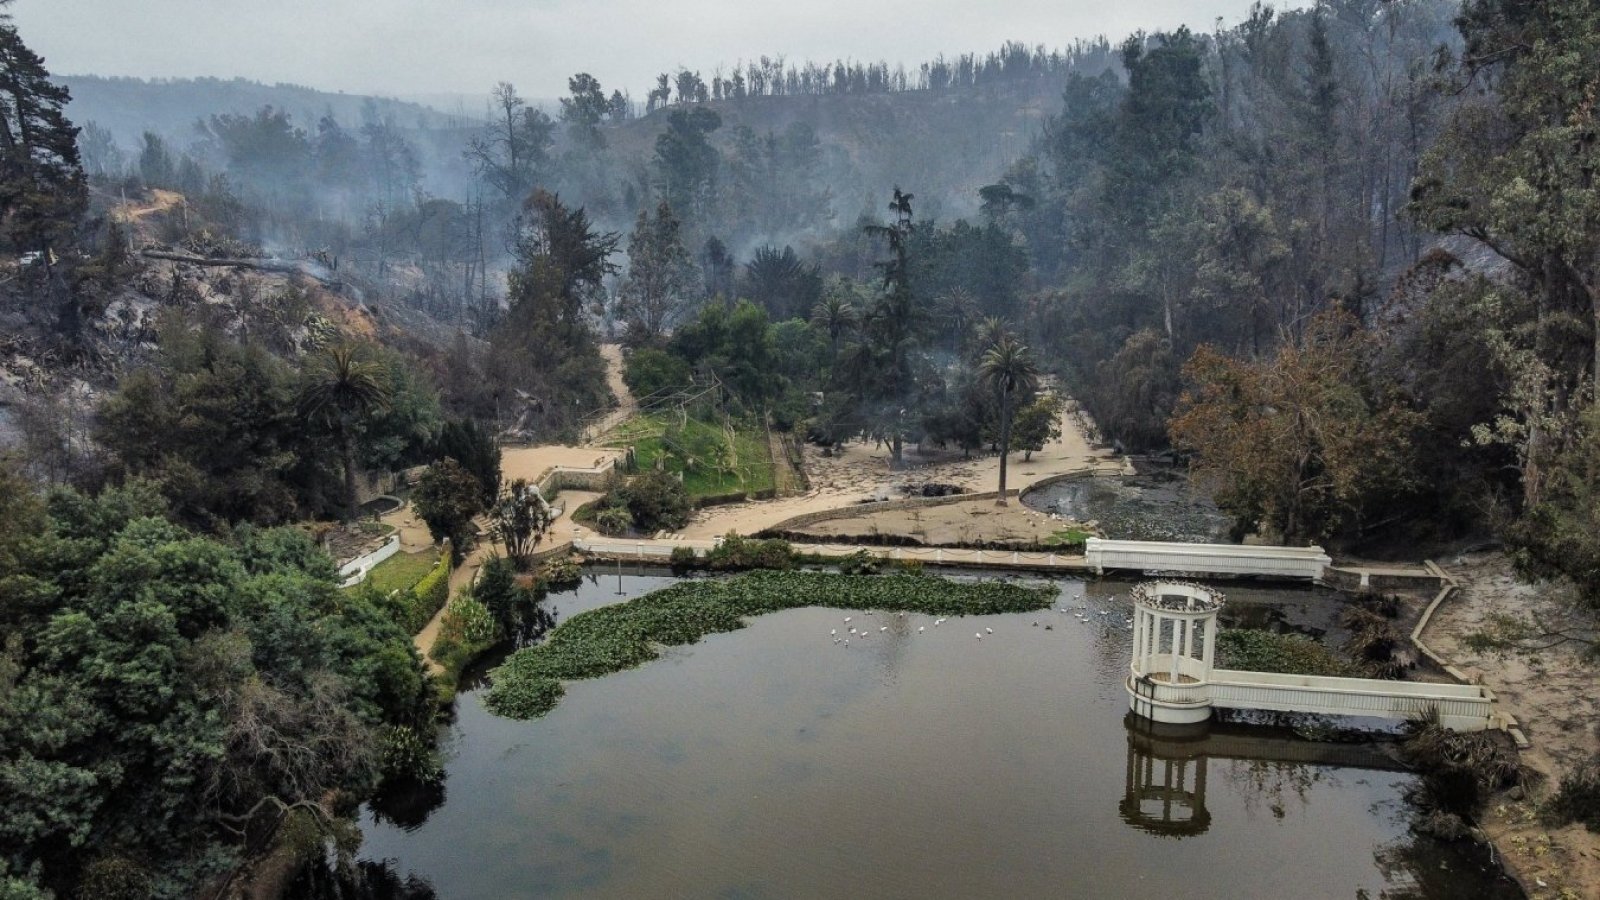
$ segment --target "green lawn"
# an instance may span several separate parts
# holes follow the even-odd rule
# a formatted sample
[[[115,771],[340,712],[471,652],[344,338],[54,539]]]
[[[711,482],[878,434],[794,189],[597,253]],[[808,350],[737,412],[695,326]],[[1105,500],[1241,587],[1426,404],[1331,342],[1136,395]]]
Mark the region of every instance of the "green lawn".
[[[438,562],[438,554],[430,549],[415,553],[400,552],[373,568],[364,584],[370,585],[381,594],[386,595],[395,590],[410,591]]]
[[[765,431],[762,427],[742,424],[735,426],[730,443],[728,429],[721,423],[689,419],[686,424],[670,412],[632,418],[619,426],[610,438],[612,446],[634,446],[638,466],[642,471],[656,468],[659,459],[668,472],[682,473],[685,486],[692,498],[774,490],[775,484],[774,469]]]

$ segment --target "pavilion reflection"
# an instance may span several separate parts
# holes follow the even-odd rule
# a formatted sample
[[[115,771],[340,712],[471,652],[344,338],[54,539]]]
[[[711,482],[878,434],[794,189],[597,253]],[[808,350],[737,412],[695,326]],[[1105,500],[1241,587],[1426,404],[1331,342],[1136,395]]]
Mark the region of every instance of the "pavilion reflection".
[[[1330,743],[1305,740],[1282,728],[1213,722],[1190,725],[1164,725],[1130,714],[1124,720],[1127,742],[1125,786],[1118,810],[1123,821],[1132,828],[1157,836],[1182,838],[1205,834],[1212,820],[1205,802],[1210,760],[1238,760],[1393,771],[1402,771],[1406,767],[1374,743]]]

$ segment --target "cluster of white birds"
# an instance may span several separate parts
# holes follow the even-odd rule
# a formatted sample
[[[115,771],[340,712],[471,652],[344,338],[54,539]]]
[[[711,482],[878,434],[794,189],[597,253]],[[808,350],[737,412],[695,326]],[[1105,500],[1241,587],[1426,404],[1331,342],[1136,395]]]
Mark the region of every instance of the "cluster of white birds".
[[[842,621],[846,626],[846,633],[841,635],[838,629],[830,629],[830,636],[833,643],[848,646],[851,638],[865,639],[871,636],[872,632],[864,627],[860,629],[850,624],[853,620],[854,616],[845,616]],[[990,635],[994,633],[992,628],[987,627],[981,632],[975,633],[975,638],[981,640],[986,634]],[[949,620],[945,617],[935,618],[934,626],[939,627]],[[888,631],[888,626],[880,626],[877,631],[882,634]],[[926,626],[918,626],[917,633],[926,633]],[[903,620],[906,616],[906,612],[901,612],[896,615]],[[867,611],[864,615],[873,615],[872,611]]]
[[[1071,615],[1084,624],[1092,624],[1105,619],[1096,619],[1096,615],[1103,617],[1111,616],[1114,611],[1109,609],[1099,610],[1091,610],[1087,604],[1081,604],[1074,607],[1060,607],[1058,613]],[[847,626],[846,634],[841,635],[837,629],[830,630],[830,636],[835,644],[849,645],[851,638],[866,639],[873,633],[865,627],[858,629],[850,624],[853,620],[854,616],[844,616],[843,623]],[[986,626],[981,632],[975,632],[974,638],[981,641],[986,635],[994,635],[994,630]],[[1132,629],[1132,618],[1124,614],[1122,623],[1127,631]],[[937,617],[933,624],[936,628],[948,622],[948,617]],[[888,631],[888,626],[881,626],[876,630],[882,634]],[[1045,630],[1053,630],[1053,624],[1047,622],[1043,626]],[[920,626],[916,629],[919,634],[926,632],[926,626]],[[902,619],[906,618],[906,612],[898,612],[897,617]],[[1040,621],[1033,620],[1032,627],[1040,627]],[[868,611],[863,614],[870,616],[874,612]]]
[[[1058,611],[1063,614],[1071,614],[1083,624],[1090,624],[1095,622],[1094,614],[1102,617],[1106,617],[1111,615],[1113,611],[1108,609],[1095,611],[1091,611],[1085,603],[1074,608],[1062,607]],[[1124,615],[1123,623],[1125,630],[1132,630],[1132,618]]]

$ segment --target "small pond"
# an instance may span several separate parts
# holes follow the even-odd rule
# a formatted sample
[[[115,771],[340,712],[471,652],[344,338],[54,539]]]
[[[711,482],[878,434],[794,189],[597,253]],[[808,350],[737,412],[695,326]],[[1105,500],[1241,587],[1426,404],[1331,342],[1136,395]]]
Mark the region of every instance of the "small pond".
[[[1230,520],[1208,497],[1191,489],[1187,479],[1174,473],[1164,472],[1150,475],[1073,477],[1024,493],[1022,503],[1035,510],[1055,514],[1081,522],[1096,522],[1107,538],[1125,540],[1175,541],[1208,543],[1229,542]]]
[[[485,712],[481,690],[464,690],[444,743],[448,777],[441,792],[362,813],[363,858],[384,887],[361,896],[398,896],[428,885],[443,898],[596,897],[858,898],[863,897],[1085,897],[1508,898],[1521,896],[1470,847],[1447,846],[1408,834],[1402,796],[1414,779],[1369,745],[1316,745],[1272,729],[1220,725],[1201,739],[1154,736],[1127,721],[1122,681],[1128,658],[1126,583],[1061,581],[1061,611],[949,619],[800,608],[753,619],[747,629],[675,649],[642,668],[568,686],[564,700],[542,720],[515,722]],[[666,585],[667,576],[594,574],[577,590],[550,598],[562,617]],[[1331,594],[1289,589],[1288,613],[1256,617],[1314,629],[1332,614]],[[846,648],[830,639],[847,614],[874,633]],[[1229,594],[1242,615],[1257,601],[1277,602],[1279,589],[1253,588]]]

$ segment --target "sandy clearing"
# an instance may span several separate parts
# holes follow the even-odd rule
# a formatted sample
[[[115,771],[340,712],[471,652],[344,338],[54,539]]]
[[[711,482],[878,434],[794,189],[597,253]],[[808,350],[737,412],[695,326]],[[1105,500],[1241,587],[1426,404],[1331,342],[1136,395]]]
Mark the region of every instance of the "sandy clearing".
[[[1468,648],[1465,637],[1483,629],[1492,614],[1556,608],[1554,589],[1518,581],[1502,553],[1471,555],[1440,564],[1460,585],[1461,590],[1442,605],[1430,625],[1425,639],[1466,675],[1493,688],[1503,709],[1516,717],[1533,746],[1521,754],[1522,760],[1547,778],[1533,793],[1533,800],[1497,800],[1483,819],[1483,828],[1533,898],[1600,897],[1600,837],[1576,825],[1553,829],[1540,824],[1536,802],[1555,790],[1560,774],[1599,749],[1600,697],[1596,691],[1595,664],[1581,660],[1575,647],[1561,647],[1534,654],[1487,655]]]

